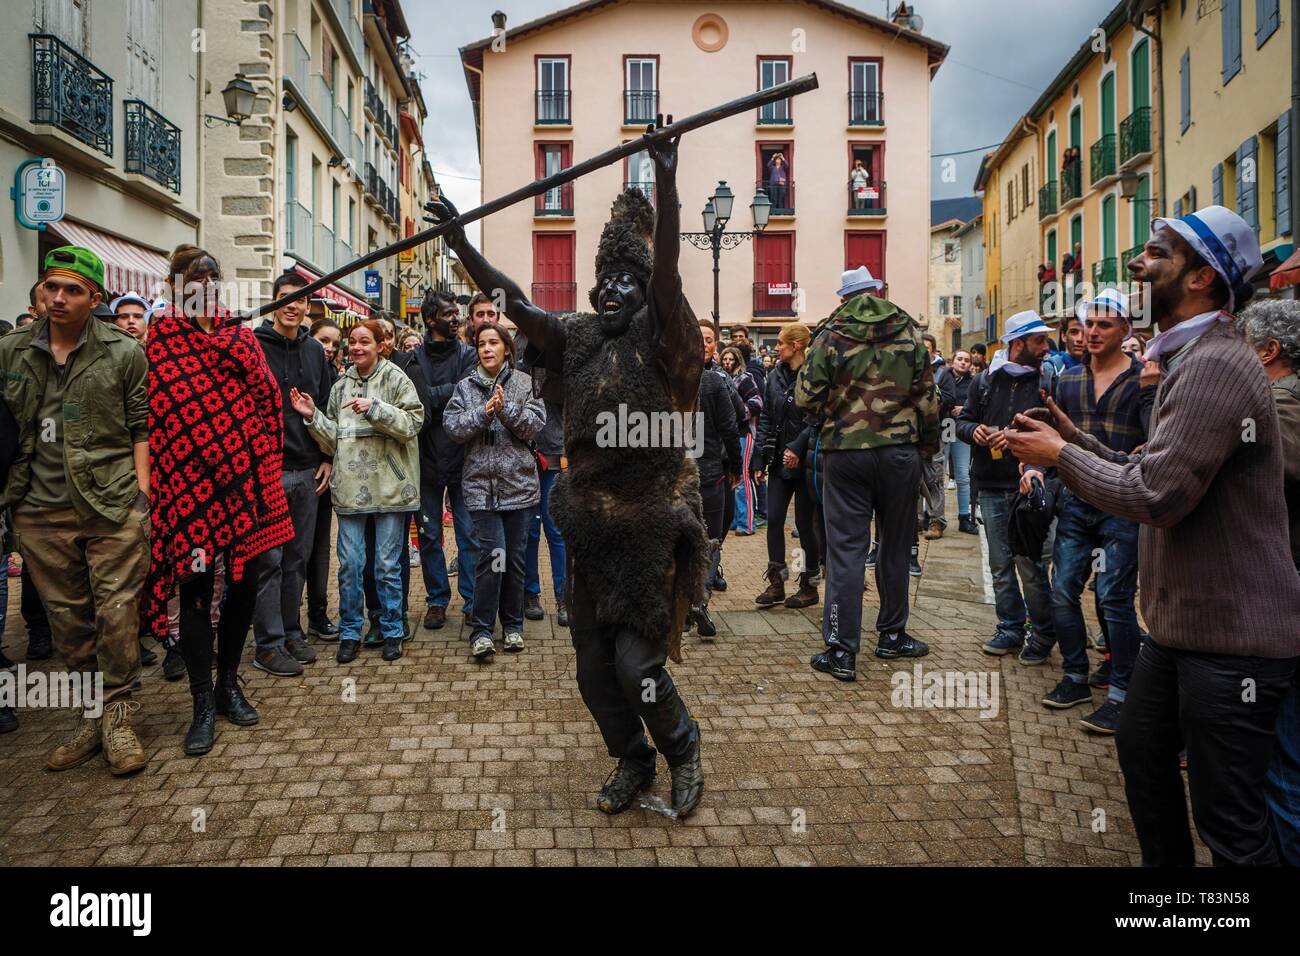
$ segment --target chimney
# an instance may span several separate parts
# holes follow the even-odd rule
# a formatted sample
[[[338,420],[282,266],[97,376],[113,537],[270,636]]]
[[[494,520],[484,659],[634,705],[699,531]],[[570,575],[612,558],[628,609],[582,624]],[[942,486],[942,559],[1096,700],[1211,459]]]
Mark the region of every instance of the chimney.
[[[491,18],[493,23],[494,31],[497,33],[504,32],[506,28],[507,16],[505,12],[498,10],[493,13]]]

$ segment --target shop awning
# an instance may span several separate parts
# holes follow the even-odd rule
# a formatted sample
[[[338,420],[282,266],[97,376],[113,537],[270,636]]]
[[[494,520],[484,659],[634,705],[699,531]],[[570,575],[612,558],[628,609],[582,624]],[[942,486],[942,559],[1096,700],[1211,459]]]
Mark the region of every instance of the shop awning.
[[[154,299],[161,295],[167,277],[168,261],[163,255],[125,239],[110,235],[92,227],[67,219],[50,225],[50,229],[68,244],[87,247],[104,260],[106,293],[119,294],[133,292]]]
[[[354,313],[364,318],[369,318],[371,313],[371,307],[360,299],[336,285],[332,284],[324,287],[313,294],[312,298],[323,302],[331,309],[335,311],[343,310]],[[298,263],[293,269],[313,282],[320,277],[316,273]]]
[[[1300,285],[1300,247],[1290,257],[1271,273],[1269,281],[1270,290],[1277,291],[1294,286]]]

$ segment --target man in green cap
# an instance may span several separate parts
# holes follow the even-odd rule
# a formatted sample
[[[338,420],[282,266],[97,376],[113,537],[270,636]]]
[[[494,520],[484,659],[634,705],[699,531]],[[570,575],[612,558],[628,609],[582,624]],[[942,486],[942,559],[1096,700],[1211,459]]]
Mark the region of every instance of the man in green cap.
[[[112,773],[119,775],[141,770],[148,759],[131,725],[139,704],[130,699],[139,679],[138,596],[149,564],[149,483],[147,371],[146,357],[133,338],[110,324],[93,320],[93,309],[102,301],[104,268],[99,256],[84,247],[67,246],[51,251],[45,259],[41,288],[46,316],[0,339],[0,372],[4,399],[19,425],[19,448],[0,496],[0,507],[11,509],[14,541],[48,610],[54,642],[71,668],[103,676],[103,712],[93,709],[84,714],[75,735],[48,755],[46,767],[59,771],[81,764],[102,750]]]

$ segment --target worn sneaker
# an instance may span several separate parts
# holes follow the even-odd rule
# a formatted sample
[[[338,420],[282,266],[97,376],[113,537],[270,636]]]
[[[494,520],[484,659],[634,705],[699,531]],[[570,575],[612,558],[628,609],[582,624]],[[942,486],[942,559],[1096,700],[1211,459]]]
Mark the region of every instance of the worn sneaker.
[[[873,541],[867,556],[866,559],[865,565],[867,569],[872,569],[876,566],[878,551],[878,543]]]
[[[713,577],[712,588],[713,591],[726,592],[728,586],[724,574],[722,566],[719,565],[716,572]]]
[[[1056,687],[1041,699],[1041,703],[1047,707],[1057,709],[1067,709],[1083,703],[1091,701],[1091,692],[1086,684],[1065,677],[1058,683]]]
[[[984,653],[995,656],[1004,656],[1010,653],[1018,653],[1024,645],[1023,638],[1003,633],[999,633],[992,639],[984,643],[981,647]]]
[[[394,661],[400,659],[403,654],[403,638],[389,638],[384,641],[382,656],[383,661]]]
[[[358,655],[361,641],[353,639],[340,640],[336,656],[336,662],[340,664],[345,664],[350,663],[355,660]]]
[[[913,577],[918,577],[922,575],[923,571],[922,565],[919,562],[919,551],[917,547],[913,546],[910,551],[909,560],[909,575]]]
[[[256,649],[253,660],[253,667],[274,676],[289,677],[301,675],[304,671],[304,666],[283,648],[277,647]]]
[[[881,634],[874,652],[877,657],[885,659],[908,657],[922,657],[929,654],[929,645],[914,638],[904,632],[892,634]]]
[[[655,771],[653,764],[648,770],[625,759],[621,759],[602,787],[597,797],[596,804],[598,809],[607,814],[612,815],[620,813],[628,808],[639,794],[652,786],[655,779]]]
[[[1092,688],[1103,689],[1109,688],[1111,668],[1111,658],[1106,656],[1096,670],[1089,676],[1088,683]]]
[[[828,649],[812,656],[810,660],[810,666],[817,671],[830,674],[837,679],[846,682],[855,681],[857,677],[855,656],[847,652],[836,649]]]
[[[686,760],[675,766],[670,767],[672,802],[673,808],[679,820],[689,817],[699,803],[704,791],[704,779],[701,760],[701,743],[698,722],[692,719],[691,723],[695,738],[694,744]]]
[[[317,659],[317,654],[306,642],[293,638],[285,638],[285,649],[293,659],[302,664],[314,663]]]
[[[339,638],[339,630],[337,625],[333,622],[326,620],[319,622],[309,622],[308,635],[324,642],[336,642]]]
[[[1019,663],[1026,666],[1035,666],[1043,664],[1050,658],[1051,646],[1040,642],[1031,640],[1024,647],[1018,656]]]
[[[1109,699],[1094,712],[1080,721],[1084,728],[1095,733],[1105,735],[1112,735],[1116,733],[1122,705]]]
[[[503,642],[504,650],[508,652],[518,652],[524,650],[524,641],[522,633],[518,632],[507,632],[504,636]]]
[[[435,630],[440,629],[446,625],[446,607],[431,606],[427,608],[423,621],[423,627],[428,630]]]
[[[529,620],[537,621],[543,619],[545,615],[540,603],[540,595],[530,594],[526,596],[524,613],[524,617]]]
[[[978,535],[978,529],[975,523],[970,516],[959,516],[959,532],[974,535]]]
[[[475,659],[483,660],[495,653],[495,647],[491,635],[482,635],[472,640],[471,647],[471,654]]]

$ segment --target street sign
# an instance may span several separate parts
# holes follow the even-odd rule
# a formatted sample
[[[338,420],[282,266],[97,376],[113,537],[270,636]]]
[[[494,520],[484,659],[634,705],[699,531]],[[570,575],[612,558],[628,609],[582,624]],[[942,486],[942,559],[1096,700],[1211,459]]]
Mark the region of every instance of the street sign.
[[[399,253],[399,262],[404,263],[411,263],[415,261],[415,248],[405,250]]]
[[[47,224],[62,221],[65,211],[65,176],[63,170],[57,167],[51,158],[29,160],[19,165],[15,177],[15,185],[11,191],[11,198],[15,199],[16,217],[20,224],[29,229],[42,230],[47,229]]]
[[[365,294],[369,297],[377,297],[381,295],[381,279],[379,270],[371,269],[365,270]]]
[[[404,286],[411,289],[417,288],[423,274],[413,266],[406,268],[401,274],[400,277]]]

